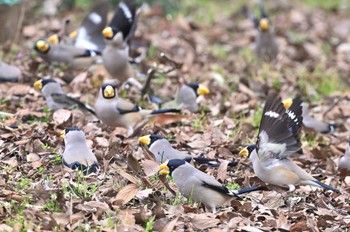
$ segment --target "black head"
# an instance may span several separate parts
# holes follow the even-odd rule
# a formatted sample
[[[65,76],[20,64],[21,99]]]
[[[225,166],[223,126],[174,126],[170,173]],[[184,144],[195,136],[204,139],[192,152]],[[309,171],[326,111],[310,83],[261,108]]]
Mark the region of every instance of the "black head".
[[[193,89],[196,94],[197,98],[198,96],[198,92],[199,84],[197,83],[190,83],[186,85]]]
[[[253,151],[254,150],[255,150],[257,146],[255,145],[257,144],[253,144],[246,147],[246,148],[248,151],[248,157],[250,157],[250,156]]]
[[[106,99],[110,99],[116,97],[117,92],[116,91],[117,87],[118,86],[112,83],[105,83],[101,85],[102,92],[102,96]]]
[[[148,146],[150,147],[152,144],[158,140],[164,139],[161,135],[157,134],[151,134],[150,137],[150,142]]]
[[[180,166],[185,164],[187,162],[183,159],[171,159],[173,160],[169,160],[167,164],[170,174],[169,172],[170,176],[174,170]]]
[[[65,134],[67,134],[71,131],[80,131],[80,129],[75,127],[71,127],[67,128],[63,131],[65,131]]]
[[[56,83],[58,82],[53,79],[42,79],[42,82],[41,80],[43,88],[46,84],[51,83]]]

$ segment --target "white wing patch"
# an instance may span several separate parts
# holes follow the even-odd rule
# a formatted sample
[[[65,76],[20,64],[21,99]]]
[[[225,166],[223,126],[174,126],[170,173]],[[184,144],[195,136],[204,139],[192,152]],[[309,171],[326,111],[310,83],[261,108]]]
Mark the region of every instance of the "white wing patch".
[[[89,19],[95,24],[100,24],[102,21],[102,17],[98,14],[94,12],[93,12],[89,15]]]
[[[266,111],[264,115],[267,116],[274,118],[278,118],[279,116],[279,114],[273,111],[267,111],[267,113]]]
[[[132,22],[132,14],[130,10],[127,5],[123,2],[120,2],[119,6],[123,11],[124,14],[130,23]]]

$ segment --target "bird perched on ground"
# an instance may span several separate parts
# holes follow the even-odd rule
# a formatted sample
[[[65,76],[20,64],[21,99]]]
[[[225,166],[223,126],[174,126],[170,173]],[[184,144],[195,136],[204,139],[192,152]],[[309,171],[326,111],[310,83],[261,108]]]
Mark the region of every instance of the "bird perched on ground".
[[[105,124],[112,127],[123,127],[128,129],[127,135],[129,136],[133,134],[135,125],[144,119],[158,114],[173,113],[179,113],[181,110],[174,109],[152,110],[146,110],[142,109],[137,105],[125,100],[118,97],[117,86],[113,84],[109,83],[104,83],[101,87],[99,93],[95,106],[96,116]]]
[[[129,48],[127,42],[132,37],[136,27],[138,16],[136,13],[136,6],[133,1],[129,0],[130,1],[121,1],[118,6],[114,15],[108,27],[105,28],[102,32],[106,40],[106,47],[103,52],[102,59],[103,57],[103,63],[106,69],[111,76],[112,77],[119,80],[119,81],[123,82],[129,78],[136,76],[129,62]]]
[[[257,30],[257,34],[255,40],[255,52],[256,52],[259,59],[266,61],[270,61],[276,58],[278,53],[278,45],[275,38],[274,29],[262,3],[261,2],[259,6],[260,10],[261,16],[262,17],[258,18],[249,11],[248,12],[249,18],[253,20],[255,27]]]
[[[195,202],[200,202],[204,204],[206,208],[212,212],[212,213],[216,213],[216,207],[222,206],[225,202],[234,197],[238,197],[238,195],[261,189],[261,186],[255,187],[251,187],[235,191],[230,190],[219,182],[212,176],[200,171],[184,160],[178,159],[172,159],[160,165],[159,168],[161,169],[159,173],[162,175],[170,174],[174,179],[175,183],[182,195],[187,198],[191,198]]]
[[[73,128],[67,128],[61,132],[61,137],[64,138],[65,148],[63,155],[62,160],[63,165],[74,170],[79,169],[77,170],[82,170],[85,174],[96,173],[98,172],[100,168],[98,162],[94,153],[88,148],[85,137],[84,133],[77,128],[71,127]]]
[[[193,113],[198,111],[198,106],[197,99],[199,96],[209,94],[209,89],[204,86],[197,83],[192,83],[188,84],[182,85],[178,92],[176,98],[172,101],[162,104],[162,108],[175,108],[184,109],[188,110]]]
[[[302,103],[302,107],[303,125],[308,128],[310,128],[318,132],[323,133],[329,133],[334,131],[335,129],[335,125],[333,124],[328,123],[320,121],[309,115],[309,107],[307,103]],[[286,109],[288,109],[293,102],[293,99],[289,98],[282,101]]]
[[[92,107],[87,104],[83,103],[76,99],[65,94],[62,89],[60,84],[53,79],[41,79],[37,81],[36,81],[33,86],[37,91],[41,91],[46,101],[48,108],[52,110],[56,110],[64,108],[71,108],[76,105],[78,107],[83,110],[87,111],[95,115],[95,111]]]
[[[56,45],[51,44],[46,39],[40,39],[35,42],[34,48],[38,53],[41,58],[48,62],[58,62],[66,64],[71,68],[78,69],[84,69],[97,62],[101,54],[99,51],[89,50],[68,45],[60,45],[62,44]]]
[[[338,168],[341,171],[350,172],[350,143],[349,143],[345,151],[344,156],[339,159]]]
[[[21,75],[21,71],[20,69],[16,67],[5,63],[0,61],[0,81],[6,81],[15,82],[19,79]]]
[[[285,109],[279,96],[273,94],[268,96],[264,109],[260,125],[257,143],[249,146],[243,149],[240,154],[244,156],[249,156],[253,164],[253,168],[256,175],[264,182],[282,187],[288,187],[290,191],[294,191],[296,185],[310,185],[325,188],[339,193],[340,191],[317,180],[289,159],[289,156],[298,151],[301,146],[298,133],[302,124],[302,102],[300,97],[296,97],[288,110]]]
[[[160,164],[168,160],[175,159],[184,159],[187,161],[191,161],[192,159],[196,162],[200,164],[207,164],[208,166],[215,167],[220,165],[220,163],[216,162],[215,159],[210,159],[203,157],[193,157],[189,154],[184,152],[179,151],[172,147],[168,140],[157,134],[152,134],[150,135],[146,135],[139,138],[139,142],[142,144],[147,146],[150,152],[154,155],[156,162]],[[230,166],[236,166],[238,162],[231,162],[227,165]]]
[[[97,2],[92,8],[89,14],[85,16],[78,30],[73,31],[68,34],[68,36],[64,36],[63,39],[57,34],[51,35],[48,39],[51,44],[60,44],[60,43],[68,45],[73,45],[77,47],[96,51],[100,51],[102,52],[105,47],[105,43],[104,38],[101,32],[105,27],[107,23],[108,4],[108,0],[103,0]]]

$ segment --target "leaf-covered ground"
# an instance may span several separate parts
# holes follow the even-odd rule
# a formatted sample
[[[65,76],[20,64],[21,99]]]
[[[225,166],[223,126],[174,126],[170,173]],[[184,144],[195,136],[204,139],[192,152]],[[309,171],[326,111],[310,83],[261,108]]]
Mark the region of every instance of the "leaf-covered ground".
[[[138,143],[138,137],[125,138],[126,129],[105,127],[94,117],[77,110],[48,111],[41,93],[35,91],[32,85],[36,79],[48,76],[61,80],[65,91],[80,99],[93,105],[98,92],[98,86],[105,73],[99,70],[90,75],[85,72],[73,72],[48,65],[32,53],[32,46],[35,39],[49,34],[61,26],[63,15],[79,20],[84,12],[65,12],[53,18],[37,17],[23,28],[22,43],[13,46],[10,52],[4,54],[4,60],[21,68],[25,74],[22,83],[0,83],[0,111],[11,113],[13,117],[2,115],[0,124],[0,231],[40,231],[44,230],[107,231],[253,231],[347,231],[350,225],[349,188],[349,179],[338,176],[337,163],[349,142],[350,116],[349,76],[350,66],[350,15],[345,0],[342,7],[335,9],[323,9],[300,2],[276,1],[266,5],[275,25],[280,51],[277,61],[270,63],[260,63],[252,50],[255,32],[252,22],[247,19],[243,9],[232,1],[201,1],[203,5],[193,4],[189,1],[184,1],[182,13],[166,17],[158,7],[152,7],[145,10],[139,22],[137,36],[151,44],[144,67],[156,66],[163,71],[171,68],[171,63],[160,59],[161,51],[183,66],[169,73],[156,75],[151,87],[155,94],[165,100],[173,98],[181,83],[199,82],[209,87],[212,94],[200,99],[201,111],[169,125],[158,126],[150,122],[139,132],[139,136],[157,132],[169,139],[175,148],[188,151],[194,156],[202,155],[220,160],[239,161],[238,167],[227,168],[224,162],[219,169],[201,168],[232,188],[244,187],[263,183],[254,175],[250,160],[237,155],[242,145],[254,142],[267,92],[272,88],[277,89],[284,99],[300,93],[305,101],[310,102],[310,113],[317,118],[334,123],[339,127],[331,134],[322,134],[303,129],[301,133],[304,154],[293,157],[294,161],[318,179],[339,189],[341,194],[307,186],[298,187],[292,194],[285,189],[269,186],[267,191],[260,191],[249,194],[242,200],[231,200],[216,214],[206,212],[197,204],[192,204],[178,194],[174,195],[163,184],[168,179],[158,177],[155,163],[146,159],[146,152]],[[82,129],[101,166],[101,172],[96,176],[83,177],[82,173],[65,169],[61,163],[61,154],[64,148],[63,140],[59,136],[61,130],[69,126],[76,126]],[[151,107],[134,88],[119,94],[146,107]],[[169,187],[177,192],[174,183],[170,180]],[[67,83],[63,81],[73,77],[73,81]]]

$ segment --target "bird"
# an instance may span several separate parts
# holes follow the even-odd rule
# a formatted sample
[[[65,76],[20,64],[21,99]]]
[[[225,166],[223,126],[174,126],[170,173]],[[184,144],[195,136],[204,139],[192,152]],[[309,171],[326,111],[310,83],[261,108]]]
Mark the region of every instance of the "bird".
[[[1,61],[0,62],[0,81],[7,81],[14,82],[18,81],[22,74],[21,70],[18,68],[14,66],[8,64]]]
[[[123,127],[128,129],[127,135],[130,136],[133,134],[135,125],[144,119],[158,114],[173,113],[180,113],[180,110],[176,109],[149,110],[145,110],[137,105],[125,100],[118,97],[117,88],[116,84],[108,83],[104,83],[101,87],[95,105],[95,109],[97,117],[106,125],[112,127]]]
[[[239,199],[238,195],[262,189],[261,186],[250,187],[239,190],[234,191],[230,190],[219,182],[212,176],[200,171],[184,160],[180,159],[174,159],[164,162],[159,166],[160,170],[159,175],[165,175],[170,174],[173,178],[177,187],[182,195],[189,199],[191,198],[194,202],[199,202],[204,204],[206,208],[213,213],[217,212],[216,208],[223,205],[227,201],[235,197]]]
[[[310,115],[309,112],[309,107],[307,103],[302,103],[302,108],[303,124],[305,127],[310,128],[316,131],[324,134],[333,132],[334,131],[336,126],[334,124],[328,123],[318,120]],[[293,102],[293,98],[289,98],[282,101],[286,109],[288,109],[292,103]]]
[[[103,63],[110,76],[122,82],[126,81],[128,78],[136,76],[130,63],[128,40],[132,37],[136,27],[138,16],[136,13],[136,6],[133,1],[129,0],[130,1],[121,1],[118,6],[112,19],[108,26],[102,32],[106,42],[106,46],[102,53],[102,57]]]
[[[163,108],[175,108],[184,109],[189,111],[192,113],[197,112],[199,107],[197,102],[197,98],[200,96],[205,95],[210,93],[209,89],[206,87],[200,84],[196,83],[188,83],[190,84],[185,84],[181,86],[174,100],[163,104],[162,105]]]
[[[240,155],[245,156],[249,156],[253,164],[254,173],[258,178],[267,183],[285,188],[288,187],[290,192],[294,191],[297,185],[310,185],[320,187],[340,193],[338,189],[336,189],[317,180],[288,158],[290,156],[300,150],[301,144],[298,134],[302,124],[302,101],[300,96],[296,97],[288,110],[286,110],[280,97],[276,94],[270,94],[267,98],[260,124],[258,136],[256,144],[252,144],[240,151]]]
[[[274,29],[267,13],[266,12],[262,3],[259,4],[259,5],[261,16],[259,19],[250,12],[249,13],[249,17],[253,20],[257,33],[255,40],[255,51],[259,59],[263,60],[268,62],[273,60],[277,57],[278,53],[278,45],[276,41],[274,30]]]
[[[53,79],[40,79],[35,82],[33,86],[37,91],[41,91],[46,101],[47,105],[50,110],[56,110],[64,108],[71,108],[76,105],[77,106],[81,109],[89,112],[94,115],[96,115],[95,111],[92,106],[89,105],[81,102],[78,100],[65,94],[62,89],[60,84],[56,81]]]
[[[55,62],[63,63],[74,69],[85,69],[89,67],[89,66],[98,62],[102,52],[82,48],[78,48],[74,46],[70,45],[66,45],[56,44],[58,45],[50,44],[49,40],[44,39],[40,39],[35,42],[34,46],[34,50],[38,53],[41,58],[50,63]]]
[[[345,151],[344,156],[343,156],[339,159],[338,168],[341,171],[349,172],[350,170],[350,143],[348,143],[348,145]]]
[[[105,47],[105,43],[104,38],[101,32],[105,27],[107,23],[108,4],[108,0],[97,1],[92,8],[89,14],[85,16],[80,26],[77,30],[71,31],[70,33],[66,32],[67,35],[61,36],[57,34],[53,34],[46,39],[52,44],[55,45],[61,44],[66,45],[74,45],[75,47],[98,51],[102,52]],[[65,24],[67,24],[71,21],[67,20]]]
[[[192,157],[190,154],[177,150],[171,146],[170,142],[159,134],[151,134],[143,136],[138,139],[140,143],[147,146],[149,150],[154,156],[157,163],[159,164],[163,163],[168,160],[175,159],[185,159],[188,163],[193,159],[197,163],[202,164],[206,164],[211,167],[216,167],[220,165],[220,163],[216,162],[215,159],[211,159],[203,157]],[[228,166],[236,166],[238,163],[233,161],[228,164]]]
[[[85,174],[96,173],[98,172],[100,168],[96,157],[94,153],[88,148],[85,137],[84,133],[76,127],[67,128],[61,132],[61,138],[64,138],[65,148],[63,154],[62,161],[63,165],[74,170],[79,169],[77,170],[82,170]]]

